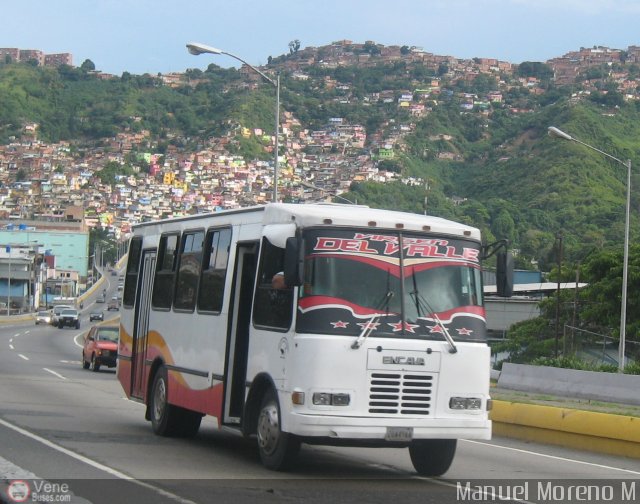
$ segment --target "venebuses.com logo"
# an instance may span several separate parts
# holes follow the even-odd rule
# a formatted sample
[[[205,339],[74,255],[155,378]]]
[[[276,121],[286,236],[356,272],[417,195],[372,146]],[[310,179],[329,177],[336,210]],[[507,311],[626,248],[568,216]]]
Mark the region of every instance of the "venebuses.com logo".
[[[26,502],[29,498],[31,491],[28,482],[21,480],[14,480],[16,481],[11,481],[7,489],[7,496],[15,502]]]
[[[68,483],[54,483],[44,480],[11,480],[6,490],[6,494],[10,502],[20,503],[29,502],[59,502],[66,503],[71,502],[72,496]]]

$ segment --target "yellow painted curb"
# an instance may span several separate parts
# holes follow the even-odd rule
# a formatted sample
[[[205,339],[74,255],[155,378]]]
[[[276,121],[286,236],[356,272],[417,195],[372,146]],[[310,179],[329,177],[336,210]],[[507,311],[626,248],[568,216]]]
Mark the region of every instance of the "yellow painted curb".
[[[495,400],[490,416],[493,423],[493,434],[527,440],[553,444],[593,451],[636,458],[640,458],[640,418],[634,417],[530,404],[526,404]]]

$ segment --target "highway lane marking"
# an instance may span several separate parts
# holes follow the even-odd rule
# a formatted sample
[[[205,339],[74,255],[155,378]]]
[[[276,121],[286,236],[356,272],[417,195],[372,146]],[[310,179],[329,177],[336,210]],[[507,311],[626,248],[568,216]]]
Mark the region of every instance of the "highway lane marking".
[[[459,440],[466,443],[483,445],[530,455],[533,455],[558,461],[575,463],[605,469],[613,470],[635,475],[640,477],[640,471],[626,469],[590,462],[547,454],[540,453],[522,449],[504,446],[473,440]]]
[[[19,357],[27,361],[31,360],[26,356],[22,354],[18,354]]]
[[[46,371],[63,380],[67,380],[67,378],[60,374],[52,370],[47,368],[42,368]]]
[[[76,460],[115,477],[138,485],[144,488],[155,492],[162,496],[173,500],[181,504],[196,504],[195,502],[182,497],[147,483],[138,480],[131,476],[72,451],[31,432],[15,425],[0,418],[0,424],[32,440],[40,443],[50,448],[66,455]]]
[[[0,472],[5,480],[26,479],[42,479],[33,473],[21,467],[16,465],[0,456]]]
[[[79,337],[83,335],[84,333],[85,332],[81,333],[80,333],[75,336],[74,336],[73,340],[76,346],[80,347],[78,348],[83,348],[84,346],[84,345],[78,342],[77,339]]]
[[[11,343],[9,346],[11,350],[14,350],[15,349],[13,345]]]

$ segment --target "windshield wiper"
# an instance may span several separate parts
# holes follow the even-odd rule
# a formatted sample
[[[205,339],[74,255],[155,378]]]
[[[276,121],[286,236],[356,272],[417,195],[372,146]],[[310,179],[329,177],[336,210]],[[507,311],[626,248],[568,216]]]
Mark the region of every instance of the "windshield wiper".
[[[382,315],[382,313],[377,312],[365,323],[362,331],[356,340],[352,343],[351,348],[354,349],[358,349],[375,328],[376,322]],[[392,290],[387,290],[382,300],[377,304],[376,309],[377,310],[384,308],[388,311],[390,301],[394,294]]]
[[[418,289],[415,272],[415,266],[412,270],[413,285],[414,289],[410,294],[414,299],[418,316],[419,318],[421,315],[423,305],[426,306],[431,315],[442,329],[444,338],[450,346],[449,353],[457,353],[457,348],[454,341],[445,325],[442,322],[435,311],[430,305],[428,301],[421,295]]]

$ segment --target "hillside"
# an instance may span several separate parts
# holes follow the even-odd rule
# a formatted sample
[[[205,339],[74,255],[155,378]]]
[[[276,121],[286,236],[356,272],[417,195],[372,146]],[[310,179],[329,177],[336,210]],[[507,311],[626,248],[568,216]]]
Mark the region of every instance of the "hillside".
[[[323,172],[309,165],[314,156],[329,156],[337,166],[375,170],[389,174],[383,183],[351,176],[350,192],[341,196],[374,206],[424,212],[464,220],[484,229],[488,239],[508,238],[519,252],[518,266],[549,269],[555,261],[553,250],[556,234],[563,234],[566,259],[579,260],[594,248],[622,245],[626,186],[624,168],[583,147],[547,137],[547,127],[553,125],[620,158],[633,161],[632,187],[638,187],[637,164],[640,141],[640,102],[623,98],[610,74],[564,86],[555,84],[548,65],[527,63],[507,70],[479,70],[471,78],[452,67],[453,61],[434,68],[415,61],[371,63],[371,58],[361,58],[367,65],[290,67],[301,55],[275,58],[264,71],[280,71],[283,134],[280,153],[286,160],[282,194],[291,201],[301,197],[300,180],[324,187],[333,195],[340,185],[321,178]],[[236,70],[210,65],[207,71],[189,70],[177,84],[168,85],[161,77],[127,75],[104,80],[76,67],[37,68],[27,64],[0,64],[0,142],[5,145],[28,138],[25,127],[34,124],[41,142],[69,141],[84,153],[104,146],[122,132],[148,132],[149,138],[136,149],[165,156],[165,170],[175,170],[167,151],[197,152],[216,138],[228,154],[241,155],[248,161],[272,159],[267,140],[241,131],[273,131],[273,89]],[[353,142],[296,146],[319,131],[325,131],[338,117],[343,125],[358,125],[367,134],[363,145]],[[5,185],[15,179],[21,167],[10,169],[8,160],[2,164]],[[634,193],[632,201],[632,237],[638,233],[638,199]],[[148,165],[125,171],[134,158],[122,156],[123,173],[147,173]],[[628,65],[627,76],[631,78],[637,68]]]

